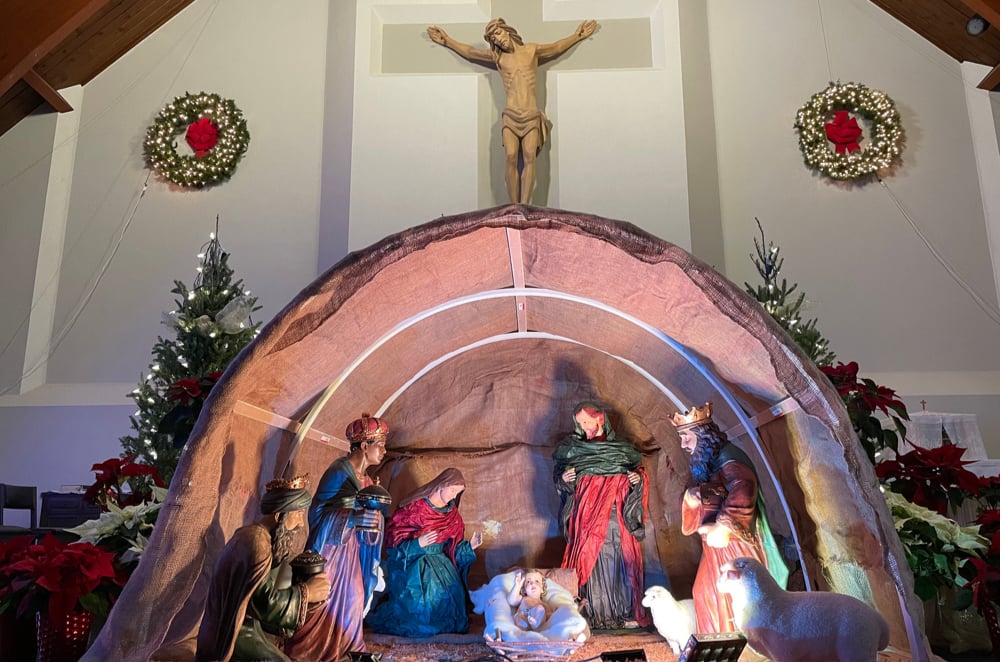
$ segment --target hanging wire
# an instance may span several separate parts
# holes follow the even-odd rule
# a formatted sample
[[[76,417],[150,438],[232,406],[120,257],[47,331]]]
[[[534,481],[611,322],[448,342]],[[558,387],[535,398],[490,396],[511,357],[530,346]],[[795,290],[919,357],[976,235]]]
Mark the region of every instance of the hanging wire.
[[[949,263],[936,249],[909,214],[903,205],[887,186],[883,179],[878,176],[877,180],[919,238],[925,245],[934,258],[942,265],[947,272],[988,316],[997,324],[1000,320],[999,310],[993,307],[974,291],[952,267]]]
[[[85,293],[62,329],[55,335],[44,356],[40,358],[15,382],[0,389],[0,396],[4,396],[19,388],[23,381],[45,366],[56,350],[72,329],[95,293],[123,242],[126,232],[131,225],[147,189],[152,172],[148,168],[134,204],[121,225],[117,239],[93,280],[90,288]],[[195,47],[199,43],[219,4],[219,0],[197,20],[202,20],[201,26],[161,99],[161,106],[166,102],[190,59]],[[30,308],[0,352],[1,359],[24,328],[50,288],[55,284],[60,270],[56,270],[50,277]],[[131,155],[122,164],[94,212],[69,248],[62,253],[61,260],[70,255],[96,218],[131,159]],[[2,189],[65,144],[78,137],[83,125],[74,133],[52,148],[48,153],[23,169],[0,187]],[[129,87],[133,87],[142,78],[137,78]],[[99,114],[90,121],[95,121],[103,114]]]
[[[22,374],[20,380],[0,390],[0,396],[4,396],[45,365],[64,340],[92,298],[102,278],[109,268],[123,241],[124,237],[138,210],[139,204],[145,194],[147,187],[145,182],[125,223],[122,227],[117,240],[112,250],[101,266],[93,285],[85,294],[71,315],[67,323],[49,346],[47,353]]]
[[[942,265],[947,272],[975,302],[994,322],[998,323],[1000,318],[998,309],[992,306],[974,291],[939,252],[913,219],[902,204],[887,186],[883,179],[877,176],[878,182],[916,234],[927,248],[932,256]],[[833,79],[830,53],[822,8],[822,0],[818,0],[818,9],[825,49],[826,59],[828,64],[829,80]]]
[[[824,45],[828,72],[828,79],[830,82],[834,82],[830,53],[827,34],[822,8],[822,0],[818,0],[818,8],[821,31]]]

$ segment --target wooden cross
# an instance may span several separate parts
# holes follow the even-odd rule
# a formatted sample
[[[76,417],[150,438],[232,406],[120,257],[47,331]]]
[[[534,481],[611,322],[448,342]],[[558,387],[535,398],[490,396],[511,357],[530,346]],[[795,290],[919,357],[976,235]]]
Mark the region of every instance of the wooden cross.
[[[504,180],[505,160],[501,139],[501,113],[507,96],[497,71],[467,61],[447,49],[433,43],[424,31],[430,25],[438,25],[457,40],[482,48],[490,48],[483,38],[484,27],[491,17],[501,17],[516,28],[526,42],[549,43],[569,35],[582,20],[598,18],[599,28],[586,44],[577,44],[567,56],[540,65],[537,80],[537,96],[540,108],[546,112],[548,72],[632,69],[649,69],[653,66],[650,3],[637,0],[624,0],[612,8],[620,18],[587,15],[589,3],[557,3],[563,5],[582,4],[581,9],[564,10],[566,20],[543,20],[543,4],[554,4],[545,0],[494,0],[488,3],[489,15],[481,21],[452,23],[436,21],[436,16],[442,16],[442,5],[435,3],[408,5],[407,10],[394,17],[389,11],[382,14],[379,62],[378,69],[380,74],[475,74],[485,77],[490,87],[481,86],[478,107],[478,154],[488,154],[489,159],[480,159],[478,206],[485,208],[509,202]],[[537,176],[531,204],[547,207],[553,165],[549,150],[559,123],[550,116],[553,132],[537,158]]]

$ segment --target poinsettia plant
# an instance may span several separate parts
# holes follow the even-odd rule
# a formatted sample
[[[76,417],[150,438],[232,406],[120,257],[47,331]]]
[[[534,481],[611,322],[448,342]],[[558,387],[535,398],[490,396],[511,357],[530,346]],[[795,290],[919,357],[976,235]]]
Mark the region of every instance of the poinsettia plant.
[[[872,379],[858,377],[858,362],[852,361],[847,364],[839,362],[834,366],[820,365],[819,369],[826,375],[835,387],[845,404],[855,431],[860,441],[872,462],[879,450],[885,448],[897,450],[898,435],[904,440],[906,431],[903,420],[909,420],[907,409],[894,390],[875,383]],[[894,430],[886,429],[874,414],[878,410],[890,417],[894,425]]]
[[[125,582],[125,575],[115,566],[115,553],[93,544],[79,542],[65,543],[49,533],[38,543],[34,543],[34,534],[11,538],[8,542],[0,542],[0,613],[14,611],[18,616],[44,610],[54,622],[80,609],[102,616],[107,614]]]
[[[99,545],[115,554],[116,564],[130,577],[146,547],[167,491],[165,488],[154,486],[148,501],[122,506],[109,502],[106,510],[98,517],[66,530],[80,536],[80,541]]]
[[[91,469],[95,474],[95,482],[84,492],[84,500],[97,504],[101,507],[103,511],[108,511],[111,504],[121,507],[139,504],[152,498],[154,487],[164,488],[164,483],[155,467],[142,463],[135,462],[135,454],[120,458],[114,457],[93,465]]]
[[[875,468],[877,477],[893,491],[901,494],[911,502],[933,510],[946,517],[950,505],[957,509],[967,498],[977,498],[982,486],[981,478],[964,467],[972,462],[962,460],[965,449],[953,444],[944,444],[939,447],[929,449],[918,447],[902,455],[895,452],[895,458],[878,463]]]
[[[222,371],[216,371],[200,377],[191,377],[182,379],[175,382],[168,387],[166,394],[169,401],[174,405],[161,419],[158,427],[161,432],[173,436],[176,446],[182,447],[189,436],[198,418],[205,401],[214,386],[222,375]]]
[[[980,535],[978,526],[961,526],[953,520],[925,507],[915,504],[896,492],[884,489],[883,493],[914,577],[914,592],[923,600],[935,598],[939,589],[956,587],[961,565],[969,559],[979,557],[982,552],[988,550],[988,541]]]

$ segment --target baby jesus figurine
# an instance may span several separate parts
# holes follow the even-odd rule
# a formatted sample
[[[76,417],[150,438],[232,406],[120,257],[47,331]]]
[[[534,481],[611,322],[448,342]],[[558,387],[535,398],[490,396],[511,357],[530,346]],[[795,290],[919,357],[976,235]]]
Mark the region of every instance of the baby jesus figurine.
[[[546,596],[546,582],[543,576],[539,571],[531,569],[524,571],[520,569],[515,571],[514,584],[508,596],[508,604],[515,609],[513,619],[515,625],[518,629],[535,631],[540,629],[550,616],[551,609],[543,600]]]

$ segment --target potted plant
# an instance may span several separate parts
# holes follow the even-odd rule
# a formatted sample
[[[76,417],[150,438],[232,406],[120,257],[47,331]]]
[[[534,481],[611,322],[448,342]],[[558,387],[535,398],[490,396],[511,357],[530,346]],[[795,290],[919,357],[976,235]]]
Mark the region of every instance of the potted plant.
[[[101,546],[115,554],[115,563],[128,579],[135,568],[145,548],[167,492],[166,488],[152,486],[147,500],[121,506],[112,500],[106,500],[103,506],[104,511],[95,519],[90,520],[66,530],[80,536],[79,541]]]
[[[18,616],[36,614],[38,660],[78,660],[85,651],[94,615],[106,615],[126,580],[114,564],[115,553],[94,544],[85,542],[64,543],[49,533],[36,544],[33,535],[16,537],[0,545],[0,613],[12,612]]]
[[[109,502],[121,507],[137,504],[151,499],[153,488],[164,488],[164,484],[155,467],[143,463],[135,462],[135,454],[120,457],[114,457],[93,465],[91,469],[95,474],[95,482],[84,492],[84,499],[100,506],[103,511],[107,511]]]
[[[936,448],[930,449],[915,447],[906,454],[895,453],[895,458],[878,463],[875,468],[876,476],[893,491],[901,494],[910,501],[933,510],[945,516],[950,506],[957,508],[967,499],[978,499],[982,486],[981,478],[964,467],[972,462],[962,460],[965,449],[953,444],[944,444]]]

